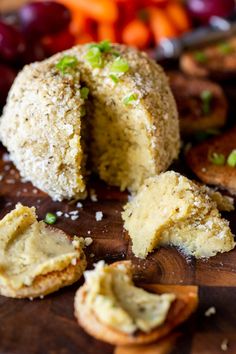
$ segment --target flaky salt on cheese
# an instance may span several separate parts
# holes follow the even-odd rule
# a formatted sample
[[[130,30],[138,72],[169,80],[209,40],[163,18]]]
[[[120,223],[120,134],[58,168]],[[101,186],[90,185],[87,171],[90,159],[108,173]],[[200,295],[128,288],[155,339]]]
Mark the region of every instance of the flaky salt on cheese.
[[[225,252],[234,248],[235,244],[233,236],[229,227],[229,222],[222,218],[217,208],[217,202],[214,196],[210,196],[205,188],[198,185],[181,175],[172,171],[169,171],[158,176],[147,179],[136,195],[130,202],[125,205],[122,215],[124,222],[124,226],[131,238],[133,252],[137,257],[144,258],[157,247],[163,245],[172,245],[177,247],[187,255],[194,256],[197,258],[207,258],[215,255],[219,252]]]

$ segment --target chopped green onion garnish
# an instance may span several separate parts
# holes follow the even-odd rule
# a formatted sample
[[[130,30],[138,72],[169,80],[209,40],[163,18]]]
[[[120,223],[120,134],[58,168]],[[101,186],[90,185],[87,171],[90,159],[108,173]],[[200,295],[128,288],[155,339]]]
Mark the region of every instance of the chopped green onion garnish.
[[[218,48],[221,53],[226,55],[232,53],[233,49],[233,47],[227,42],[222,42],[224,43],[220,43],[218,46]]]
[[[109,40],[103,40],[105,41],[101,41],[100,43],[95,43],[90,45],[90,48],[96,48],[100,50],[102,52],[108,52],[110,51],[112,47],[111,48],[111,44]]]
[[[117,57],[112,64],[110,70],[112,74],[122,74],[126,73],[129,69],[129,65],[128,62],[120,57]]]
[[[208,90],[203,90],[205,91],[202,91],[200,96],[202,101],[202,109],[204,114],[206,115],[210,113],[211,103],[213,96],[212,92]]]
[[[88,97],[89,92],[89,88],[85,87],[82,87],[80,90],[80,94],[82,99],[87,99]]]
[[[117,51],[112,51],[110,52],[113,56],[118,57],[120,56],[120,53]]]
[[[219,153],[213,152],[209,157],[210,162],[211,162],[215,165],[224,165],[225,163],[225,157],[224,155]]]
[[[56,64],[56,68],[62,72],[63,74],[69,72],[71,68],[72,69],[75,68],[78,63],[78,61],[76,57],[75,56],[71,56],[65,55],[67,56],[62,57],[58,63]]]
[[[114,83],[118,83],[119,81],[118,77],[116,76],[117,75],[111,74],[109,76],[112,80]]]
[[[45,217],[44,222],[51,225],[55,223],[57,219],[57,216],[55,214],[51,213],[47,213]]]
[[[90,64],[93,68],[101,68],[103,63],[101,52],[99,48],[97,47],[90,47],[90,48],[85,55],[85,58]]]
[[[134,103],[134,100],[135,102],[138,98],[138,95],[135,93],[131,94],[130,95],[125,97],[123,101],[125,105],[129,105]]]
[[[232,167],[236,167],[236,149],[234,149],[229,155],[227,159],[227,164]]]
[[[200,63],[205,63],[207,61],[207,57],[205,53],[200,51],[196,52],[195,52],[194,56],[195,60],[199,62]]]

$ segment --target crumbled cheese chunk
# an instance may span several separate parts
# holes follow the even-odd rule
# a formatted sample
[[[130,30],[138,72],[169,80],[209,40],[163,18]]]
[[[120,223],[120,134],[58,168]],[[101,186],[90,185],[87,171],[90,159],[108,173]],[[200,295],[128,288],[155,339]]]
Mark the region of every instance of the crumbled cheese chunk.
[[[216,310],[214,306],[210,307],[205,311],[205,316],[208,317],[212,316],[212,315],[216,314]]]
[[[75,210],[68,213],[71,215],[78,215],[79,213],[79,211],[77,210]]]
[[[79,201],[76,205],[77,208],[82,208],[83,206],[84,205],[80,202]]]
[[[83,240],[85,241],[85,246],[90,246],[92,244],[93,240],[91,237],[87,237]]]
[[[71,218],[72,221],[74,221],[78,219],[79,217],[79,215],[72,215]]]
[[[222,341],[221,346],[221,350],[223,351],[227,351],[228,349],[228,339],[226,338]]]
[[[92,202],[97,202],[98,200],[96,192],[94,189],[91,189],[90,192],[90,198]]]
[[[63,212],[61,211],[57,211],[56,214],[58,217],[62,216],[63,214]]]
[[[95,213],[95,217],[96,221],[101,221],[103,218],[103,212],[102,211],[98,211]]]

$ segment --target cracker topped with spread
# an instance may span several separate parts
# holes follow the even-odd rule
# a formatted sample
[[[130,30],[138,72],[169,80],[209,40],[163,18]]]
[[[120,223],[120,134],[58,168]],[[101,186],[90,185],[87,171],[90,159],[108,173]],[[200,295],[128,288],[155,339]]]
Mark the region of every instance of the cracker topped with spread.
[[[86,266],[85,256],[77,238],[72,241],[69,238],[63,231],[46,225],[43,221],[38,222],[36,218],[35,207],[30,208],[17,203],[15,209],[5,216],[0,222],[0,294],[6,296],[20,298],[42,296],[57,290],[62,287],[73,283],[80,278]]]
[[[125,261],[117,262],[111,265],[106,265],[102,260],[96,265],[94,270],[85,272],[85,283],[77,292],[75,298],[75,315],[80,325],[90,334],[96,338],[113,344],[124,345],[149,343],[158,340],[167,334],[177,325],[187,319],[196,308],[197,304],[197,291],[195,286],[190,288],[177,291],[173,286],[173,292],[166,286],[154,286],[148,291],[136,286],[132,280],[133,272],[133,268],[130,261]]]

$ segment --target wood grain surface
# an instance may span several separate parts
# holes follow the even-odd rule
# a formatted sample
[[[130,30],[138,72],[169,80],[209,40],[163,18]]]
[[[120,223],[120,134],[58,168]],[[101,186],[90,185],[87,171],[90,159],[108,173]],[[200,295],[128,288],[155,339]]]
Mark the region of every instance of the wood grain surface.
[[[228,340],[228,353],[236,354],[236,250],[216,256],[206,261],[202,261],[184,257],[174,248],[162,248],[150,254],[146,260],[140,260],[132,256],[130,241],[123,229],[120,213],[123,205],[127,199],[127,193],[121,193],[118,189],[109,187],[99,180],[94,179],[89,187],[95,189],[98,197],[98,202],[92,202],[89,198],[83,202],[83,207],[80,211],[79,219],[75,221],[64,217],[58,218],[56,226],[72,235],[89,236],[93,237],[93,244],[86,249],[90,269],[95,261],[102,259],[111,262],[122,259],[132,259],[135,265],[135,278],[138,282],[147,283],[180,284],[199,284],[200,304],[197,313],[175,333],[160,345],[153,345],[143,349],[142,354],[158,353],[163,354],[215,354],[222,353],[221,345],[224,340]],[[76,290],[84,280],[47,297],[42,300],[16,300],[0,297],[0,354],[92,354],[96,353],[107,354],[133,354],[130,348],[128,353],[126,348],[116,348],[96,340],[87,335],[77,324],[73,315],[73,299]],[[12,209],[18,201],[29,206],[36,206],[39,219],[43,219],[46,213],[60,211],[67,212],[75,210],[76,206],[68,202],[54,202],[45,194],[35,188],[29,183],[24,183],[20,180],[18,172],[9,161],[2,161],[8,159],[3,147],[0,151],[0,170],[1,182],[0,193],[0,218]],[[216,314],[210,317],[205,317],[204,312],[212,306],[216,307]],[[105,217],[98,223],[95,218],[96,211],[102,211]],[[235,232],[235,212],[229,214],[233,231]]]
[[[216,256],[206,261],[201,261],[184,257],[174,248],[162,248],[150,254],[144,262],[132,256],[130,240],[123,230],[120,214],[123,205],[127,199],[127,194],[119,192],[117,188],[111,188],[95,178],[90,187],[96,190],[98,197],[98,202],[93,202],[88,198],[83,204],[79,219],[74,221],[64,217],[59,217],[55,226],[72,235],[89,236],[93,237],[93,243],[86,251],[90,269],[97,260],[104,259],[108,262],[124,259],[131,259],[136,266],[135,277],[137,281],[143,283],[184,284],[199,285],[200,304],[196,313],[190,320],[161,342],[140,348],[116,348],[96,340],[87,335],[76,323],[73,313],[73,301],[75,292],[82,283],[83,279],[72,286],[63,289],[41,300],[16,300],[0,297],[0,354],[135,354],[224,354],[222,343],[227,343],[226,354],[236,354],[236,250]],[[58,210],[68,212],[76,209],[75,205],[65,202],[54,202],[45,194],[35,188],[29,183],[24,183],[20,180],[18,172],[10,162],[2,160],[2,155],[6,159],[5,150],[0,147],[0,219],[12,209],[17,202],[36,207],[39,219],[43,219],[47,212],[54,212]],[[227,86],[227,91],[231,104],[231,121],[235,121],[236,108],[235,103],[235,82]],[[28,0],[0,0],[0,11],[10,11]],[[236,212],[224,215],[230,220],[233,232],[236,233]],[[215,306],[216,314],[210,317],[203,315],[210,306]],[[105,214],[103,220],[98,223],[95,219],[95,211],[101,211]],[[176,171],[184,165],[181,160],[179,165],[175,166]]]

